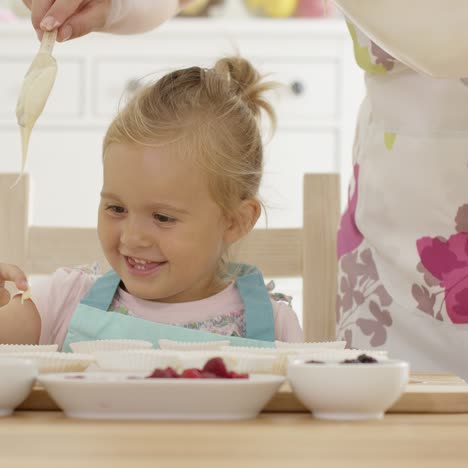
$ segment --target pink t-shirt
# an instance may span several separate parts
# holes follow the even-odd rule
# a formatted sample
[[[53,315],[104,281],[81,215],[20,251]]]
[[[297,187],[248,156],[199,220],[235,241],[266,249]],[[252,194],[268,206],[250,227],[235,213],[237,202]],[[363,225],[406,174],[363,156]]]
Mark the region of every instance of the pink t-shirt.
[[[119,288],[113,300],[110,310],[151,321],[172,325],[176,325],[229,336],[243,336],[245,332],[244,304],[234,282],[221,292],[208,298],[198,301],[170,304],[140,299]],[[69,323],[78,304],[86,295],[99,276],[91,271],[86,271],[82,269],[60,268],[53,274],[31,285],[32,299],[41,317],[41,327],[40,344],[58,343],[60,349],[66,337]],[[284,302],[271,300],[273,308],[276,340],[298,342],[303,341],[303,334],[295,312]]]

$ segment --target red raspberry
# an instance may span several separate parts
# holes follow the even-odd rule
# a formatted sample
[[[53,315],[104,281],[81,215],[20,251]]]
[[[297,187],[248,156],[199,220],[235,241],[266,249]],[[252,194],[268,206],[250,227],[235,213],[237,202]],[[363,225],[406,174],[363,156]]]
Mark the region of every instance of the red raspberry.
[[[201,378],[201,373],[200,369],[192,368],[188,369],[185,369],[182,373],[180,377],[183,378]]]
[[[200,378],[207,379],[213,379],[222,378],[213,373],[203,370],[200,374]]]
[[[170,367],[165,368],[167,369],[157,368],[148,376],[145,378],[178,378],[179,376],[177,372],[172,368]]]
[[[203,371],[209,372],[214,374],[218,377],[225,378],[229,378],[229,376],[224,362],[222,358],[218,357],[216,357],[207,361],[204,367],[203,366]]]
[[[165,370],[165,371],[169,378],[178,378],[180,377],[176,370],[171,367],[167,367]]]
[[[151,374],[146,377],[147,378],[166,378],[166,374],[164,369],[156,368]]]

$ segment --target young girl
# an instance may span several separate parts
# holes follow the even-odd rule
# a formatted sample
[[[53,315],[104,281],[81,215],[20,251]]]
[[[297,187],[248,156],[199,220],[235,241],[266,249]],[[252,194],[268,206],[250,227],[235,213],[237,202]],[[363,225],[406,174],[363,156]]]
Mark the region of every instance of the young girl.
[[[344,214],[338,234],[339,290],[337,305],[337,338],[346,340],[350,347],[386,349],[392,357],[409,360],[414,371],[449,371],[468,378],[468,160],[467,152],[468,138],[468,41],[465,20],[468,15],[468,2],[464,0],[445,2],[438,0],[332,0],[347,18],[357,63],[365,71],[367,94],[359,114],[353,154],[354,169],[348,208]],[[113,0],[107,7],[106,24],[99,30],[119,33],[145,30],[150,15],[141,13],[144,7],[151,8],[154,27],[170,15],[169,4],[180,6],[176,0],[150,1]],[[30,0],[45,17],[53,16],[60,26],[59,34],[67,24],[77,25],[74,36],[97,29],[92,21],[85,19],[77,4],[39,0]],[[99,2],[91,1],[89,5],[97,9]]]
[[[229,264],[226,259],[228,248],[251,230],[259,217],[261,206],[257,196],[262,174],[263,159],[261,138],[257,122],[261,108],[273,118],[272,108],[261,96],[272,85],[264,82],[249,62],[240,58],[224,58],[211,69],[191,68],[174,71],[138,93],[111,123],[104,140],[103,151],[103,183],[98,218],[98,234],[103,250],[112,270],[101,277],[91,270],[58,269],[50,278],[31,286],[31,299],[22,304],[18,296],[0,310],[0,343],[57,343],[66,351],[72,341],[106,338],[137,338],[151,341],[156,345],[161,337],[193,341],[217,339],[224,335],[237,344],[273,345],[273,340],[301,341],[303,337],[296,315],[286,303],[271,300],[259,271],[250,266]],[[16,266],[0,265],[0,281],[11,280],[24,290],[25,275]]]

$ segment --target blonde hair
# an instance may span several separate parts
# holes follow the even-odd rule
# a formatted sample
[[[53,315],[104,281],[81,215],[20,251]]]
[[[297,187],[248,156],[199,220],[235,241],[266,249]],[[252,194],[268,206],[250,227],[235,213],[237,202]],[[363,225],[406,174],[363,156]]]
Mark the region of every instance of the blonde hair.
[[[274,127],[275,117],[272,107],[263,97],[263,93],[277,86],[272,82],[264,82],[262,77],[249,61],[237,56],[220,59],[210,70],[196,67],[177,70],[167,74],[156,82],[139,90],[112,122],[106,133],[103,146],[104,156],[109,145],[113,143],[134,143],[147,146],[171,145],[177,152],[185,157],[190,157],[206,171],[210,193],[224,213],[234,213],[243,200],[257,199],[263,170],[263,148],[259,125],[262,110],[269,116]]]

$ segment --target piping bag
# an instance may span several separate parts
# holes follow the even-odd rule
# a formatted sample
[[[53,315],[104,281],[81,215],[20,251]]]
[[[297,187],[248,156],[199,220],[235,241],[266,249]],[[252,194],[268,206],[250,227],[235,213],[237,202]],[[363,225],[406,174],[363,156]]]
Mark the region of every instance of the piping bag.
[[[22,157],[21,171],[20,175],[13,185],[17,184],[24,172],[27,156],[30,136],[33,128],[44,108],[54,84],[57,72],[57,64],[55,59],[52,55],[53,48],[56,40],[57,30],[49,32],[44,32],[39,51],[33,60],[25,76],[20,92],[17,103],[16,112],[17,121],[20,128],[21,137]]]

